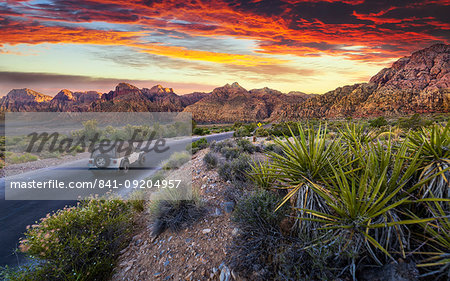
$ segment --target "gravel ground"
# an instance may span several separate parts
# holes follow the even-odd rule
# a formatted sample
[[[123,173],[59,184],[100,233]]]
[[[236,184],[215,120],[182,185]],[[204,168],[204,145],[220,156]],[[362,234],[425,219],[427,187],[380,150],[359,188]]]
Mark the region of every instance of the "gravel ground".
[[[231,223],[231,214],[227,213],[224,207],[225,197],[223,191],[232,184],[222,181],[215,170],[207,170],[203,162],[203,157],[209,149],[198,152],[190,162],[180,169],[192,169],[193,181],[193,187],[198,189],[208,211],[208,214],[188,228],[178,232],[165,231],[156,239],[151,236],[151,221],[149,213],[144,213],[141,223],[140,231],[135,235],[127,248],[123,250],[111,280],[221,280],[220,275],[228,275],[229,280],[234,279],[231,272],[223,262],[227,253],[227,246],[239,230]]]

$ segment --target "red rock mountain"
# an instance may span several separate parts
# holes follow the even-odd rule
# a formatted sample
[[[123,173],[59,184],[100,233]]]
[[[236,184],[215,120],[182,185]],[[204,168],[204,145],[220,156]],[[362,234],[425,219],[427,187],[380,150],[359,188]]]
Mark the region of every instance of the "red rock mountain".
[[[40,107],[53,99],[52,97],[40,93],[26,88],[22,89],[14,89],[9,92],[7,96],[0,98],[0,111],[36,111],[44,108]]]
[[[246,122],[263,120],[269,118],[274,110],[282,110],[288,104],[292,102],[303,102],[306,98],[302,96],[286,95],[278,91],[267,88],[257,89],[248,91],[235,82],[231,85],[227,84],[222,87],[214,89],[211,93],[192,105],[188,106],[183,110],[186,112],[192,112],[194,119],[199,122],[229,122],[242,121]]]
[[[150,89],[146,88],[141,89],[126,83],[119,83],[114,90],[104,94],[93,91],[83,92],[73,92],[63,89],[54,98],[28,89],[14,89],[0,99],[0,111],[127,111],[191,112],[197,122],[222,122],[276,120],[289,120],[303,118],[361,117],[385,115],[399,115],[417,113],[450,112],[450,45],[437,44],[428,48],[415,52],[411,56],[400,59],[371,78],[369,82],[341,87],[321,95],[310,95],[300,92],[291,92],[287,94],[268,88],[246,90],[237,83],[229,84],[215,89],[210,93],[197,92],[180,96],[174,93],[173,89],[156,85]]]
[[[450,45],[437,44],[428,48],[415,52],[409,57],[402,58],[392,64],[391,68],[385,68],[370,79],[369,83],[357,84],[338,88],[323,95],[317,96],[300,103],[290,105],[282,110],[277,111],[272,114],[271,119],[276,120],[285,119],[285,120],[314,117],[318,118],[343,117],[347,116],[360,117],[384,115],[388,116],[418,113],[450,112]]]

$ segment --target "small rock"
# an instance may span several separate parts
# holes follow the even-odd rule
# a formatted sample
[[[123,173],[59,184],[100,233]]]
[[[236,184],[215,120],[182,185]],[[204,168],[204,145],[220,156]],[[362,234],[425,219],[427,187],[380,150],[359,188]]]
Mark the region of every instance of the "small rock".
[[[214,216],[218,216],[222,215],[222,211],[218,208],[215,208]]]
[[[211,229],[209,228],[205,228],[207,229],[203,229],[202,232],[204,234],[210,233],[211,231]]]
[[[219,279],[221,281],[230,281],[231,277],[231,273],[229,269],[225,264],[222,268]]]
[[[233,229],[231,234],[234,236],[236,236],[239,232],[239,228],[235,228]]]
[[[226,202],[224,202],[223,205],[224,211],[229,214],[230,213],[234,210],[235,204],[234,202],[230,201]]]

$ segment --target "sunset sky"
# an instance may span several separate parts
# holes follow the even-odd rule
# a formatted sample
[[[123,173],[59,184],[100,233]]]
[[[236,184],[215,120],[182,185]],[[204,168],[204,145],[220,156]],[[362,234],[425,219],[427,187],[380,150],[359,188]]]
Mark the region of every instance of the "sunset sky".
[[[60,89],[109,91],[121,80],[142,87],[151,87],[156,84],[174,88],[175,93],[183,94],[195,91],[209,91],[216,87],[236,81],[247,89],[268,87],[287,92],[293,90],[321,94],[342,85],[364,82],[395,60],[412,52],[439,42],[448,44],[450,40],[450,0],[399,1],[301,0],[198,1],[100,0],[30,0],[0,1],[0,97],[13,88],[29,88],[54,96]]]

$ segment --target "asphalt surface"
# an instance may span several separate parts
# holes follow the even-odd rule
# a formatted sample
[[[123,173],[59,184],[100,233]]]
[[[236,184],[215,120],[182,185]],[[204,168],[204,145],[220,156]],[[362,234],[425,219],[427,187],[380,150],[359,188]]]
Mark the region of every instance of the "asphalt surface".
[[[48,213],[55,211],[62,208],[67,205],[74,205],[78,201],[70,200],[5,200],[5,179],[1,177],[0,182],[0,266],[8,265],[13,266],[21,264],[25,261],[24,256],[14,252],[18,245],[19,238],[23,237],[27,225],[33,224]],[[38,170],[22,174],[21,177],[37,180],[50,178],[55,179],[60,179],[66,181],[90,181],[99,175],[92,175],[84,171],[80,173],[80,169],[86,169],[87,158],[58,166]],[[150,152],[146,154],[146,165],[147,169],[137,170],[132,170],[132,178],[143,178],[151,175],[160,167],[151,167],[156,163],[160,163],[168,158],[173,151],[183,151],[190,139],[168,142],[171,148],[168,153],[160,153]],[[208,141],[220,141],[232,137],[233,131],[224,133],[205,136]],[[117,176],[119,180],[131,178],[129,173],[127,175]],[[201,137],[193,137],[193,142]],[[81,179],[79,175],[83,175]],[[8,194],[8,199],[11,198]]]

